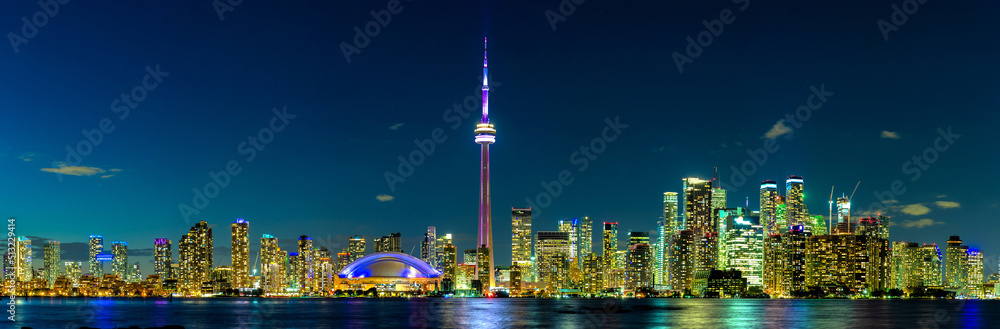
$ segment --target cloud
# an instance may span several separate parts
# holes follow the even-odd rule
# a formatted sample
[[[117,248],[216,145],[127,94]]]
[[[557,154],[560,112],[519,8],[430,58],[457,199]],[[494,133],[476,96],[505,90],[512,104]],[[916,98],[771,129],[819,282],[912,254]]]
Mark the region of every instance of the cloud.
[[[108,174],[110,175],[103,175],[99,178],[103,179],[113,177],[116,175],[112,175]]]
[[[121,172],[122,170],[123,169],[112,168],[114,169],[109,169],[110,172]]]
[[[930,212],[930,209],[922,204],[912,204],[906,206],[902,208],[902,212],[909,215],[916,216],[922,215]]]
[[[937,222],[932,219],[928,218],[918,220],[914,221],[910,220],[903,221],[900,225],[906,228],[922,228],[930,226],[939,225],[944,225],[944,222]]]
[[[96,167],[72,166],[67,166],[65,162],[54,162],[55,168],[42,168],[41,171],[55,173],[64,175],[81,176],[91,176],[104,173],[108,171],[115,172],[121,171],[121,169],[113,169],[107,170]],[[109,175],[102,175],[101,178],[105,178]]]
[[[376,196],[376,199],[381,202],[385,202],[394,200],[394,196],[386,194],[381,194]]]
[[[899,136],[897,132],[895,132],[883,130],[881,133],[881,138],[892,139],[900,139],[901,137]]]
[[[944,198],[948,196],[945,194],[940,194],[942,195],[938,195],[937,198]]]
[[[764,137],[766,138],[773,139],[780,136],[791,132],[792,129],[784,125],[784,120],[782,119],[776,122],[769,131],[765,133]]]
[[[40,155],[37,153],[31,152],[27,152],[18,157],[20,159],[23,161],[28,162],[34,161]]]
[[[943,209],[958,208],[960,207],[960,204],[956,202],[948,201],[936,201],[935,204],[939,207]]]
[[[390,130],[397,130],[406,123],[396,123],[389,127]]]

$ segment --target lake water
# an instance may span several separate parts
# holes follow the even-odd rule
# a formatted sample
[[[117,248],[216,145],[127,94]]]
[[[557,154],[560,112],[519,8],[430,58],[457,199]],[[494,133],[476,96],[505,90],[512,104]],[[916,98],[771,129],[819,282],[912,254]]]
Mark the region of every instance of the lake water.
[[[26,326],[37,328],[78,328],[82,326],[109,328],[137,325],[142,327],[178,324],[190,329],[201,328],[370,328],[374,327],[537,328],[756,328],[774,327],[797,328],[859,328],[864,327],[899,328],[1000,327],[1000,301],[924,300],[771,300],[749,299],[473,299],[469,298],[429,299],[190,299],[176,298],[172,301],[161,299],[33,298],[26,301],[21,297],[17,303],[15,328]]]

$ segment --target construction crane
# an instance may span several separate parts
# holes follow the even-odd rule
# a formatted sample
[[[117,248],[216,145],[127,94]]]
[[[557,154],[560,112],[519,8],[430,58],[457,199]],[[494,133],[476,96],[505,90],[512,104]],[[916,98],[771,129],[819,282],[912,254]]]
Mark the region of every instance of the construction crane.
[[[853,201],[853,197],[855,194],[859,185],[860,185],[860,180],[856,185],[856,186],[852,194],[848,200],[848,202],[852,202]],[[848,212],[848,232],[850,232],[850,220],[851,216],[850,215],[851,210],[849,207]]]
[[[829,212],[827,220],[828,220],[828,235],[832,234],[832,198],[834,190],[834,186],[831,186],[831,190],[829,200]]]

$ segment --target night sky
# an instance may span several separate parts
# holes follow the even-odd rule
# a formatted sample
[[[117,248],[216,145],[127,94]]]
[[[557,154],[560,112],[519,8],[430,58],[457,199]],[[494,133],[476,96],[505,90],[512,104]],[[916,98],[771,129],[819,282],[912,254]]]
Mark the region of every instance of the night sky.
[[[566,169],[573,179],[546,208],[535,203],[534,230],[555,230],[558,219],[589,216],[595,221],[595,246],[600,246],[599,222],[619,221],[623,240],[629,230],[651,231],[662,212],[662,192],[681,190],[681,177],[711,177],[714,166],[729,186],[729,205],[757,207],[759,181],[774,178],[782,188],[787,175],[803,175],[809,212],[826,216],[830,187],[847,196],[861,180],[854,202],[857,216],[898,180],[897,191],[882,213],[892,215],[891,239],[943,244],[949,235],[959,235],[970,245],[984,250],[988,274],[997,268],[1000,175],[996,174],[1000,89],[998,1],[927,1],[884,37],[897,1],[823,2],[708,1],[666,2],[588,0],[572,7],[557,1],[402,1],[397,8],[383,1],[242,2],[219,15],[211,0],[66,3],[35,32],[22,26],[42,9],[35,1],[6,2],[0,12],[0,24],[9,41],[0,50],[0,169],[6,174],[0,194],[0,214],[17,218],[16,234],[34,237],[35,266],[40,268],[42,241],[61,240],[66,260],[84,261],[87,235],[101,234],[109,241],[129,241],[131,262],[141,261],[144,274],[150,274],[153,238],[166,237],[175,243],[199,219],[215,226],[215,265],[229,265],[229,225],[237,217],[251,221],[251,255],[257,255],[260,234],[273,234],[288,248],[303,233],[336,252],[356,233],[372,238],[402,231],[404,253],[418,245],[427,226],[436,225],[438,234],[453,233],[458,250],[473,248],[477,224],[479,146],[472,141],[478,104],[467,119],[448,112],[479,93],[483,36],[489,38],[491,119],[498,132],[491,154],[496,263],[510,265],[510,206],[526,206]],[[399,156],[407,157],[437,129],[444,138],[402,182],[388,184],[385,173],[399,174]],[[602,136],[607,119],[628,126],[584,165],[573,154]],[[228,164],[237,173],[200,211],[191,201]],[[733,173],[771,138],[778,148],[743,181]],[[370,11],[396,10],[374,36],[355,44],[356,32],[375,20]],[[703,22],[723,30],[699,51],[686,40],[711,33]],[[66,151],[82,143],[96,146],[78,158]],[[808,119],[785,119],[811,101]],[[934,149],[940,130],[953,132]],[[184,218],[181,204],[199,212]],[[345,58],[342,43],[358,50]],[[679,70],[674,58],[691,58]]]

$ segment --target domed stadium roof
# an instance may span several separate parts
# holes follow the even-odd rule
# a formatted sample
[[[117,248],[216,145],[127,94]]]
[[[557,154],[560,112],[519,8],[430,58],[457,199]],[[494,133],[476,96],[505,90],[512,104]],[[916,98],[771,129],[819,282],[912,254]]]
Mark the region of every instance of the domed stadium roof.
[[[381,277],[412,278],[436,278],[442,274],[425,262],[417,258],[406,254],[393,252],[381,252],[364,256],[347,265],[338,275],[341,278],[358,278]]]

